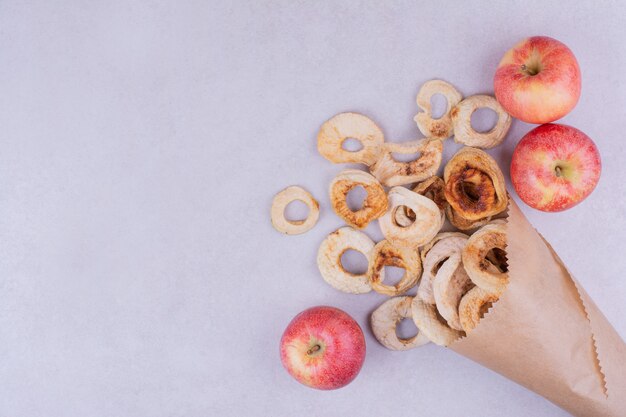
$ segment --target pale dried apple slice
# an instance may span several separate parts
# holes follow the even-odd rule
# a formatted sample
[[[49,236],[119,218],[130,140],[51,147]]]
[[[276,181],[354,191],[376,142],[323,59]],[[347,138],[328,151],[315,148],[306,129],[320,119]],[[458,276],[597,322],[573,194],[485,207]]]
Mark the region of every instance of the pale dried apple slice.
[[[403,185],[416,182],[421,181],[434,175],[437,171],[441,163],[443,147],[441,140],[428,138],[401,143],[392,143],[388,142],[383,144],[381,149],[380,156],[370,168],[370,172],[385,186],[392,186]],[[394,160],[394,154],[398,154],[411,155],[416,153],[420,155],[414,160],[405,162]]]
[[[384,136],[381,130],[372,120],[365,116],[357,113],[341,113],[334,116],[322,125],[317,137],[317,144],[319,153],[333,163],[361,163],[369,166],[377,160],[380,152],[380,148],[384,141]],[[348,139],[354,139],[359,141],[362,147],[359,151],[351,151],[343,149],[343,142]]]
[[[304,233],[311,229],[316,223],[319,217],[319,204],[310,193],[301,187],[297,186],[290,186],[276,194],[272,202],[271,211],[271,219],[273,227],[278,231],[285,234],[292,235]],[[288,220],[285,216],[285,210],[288,204],[296,200],[300,201],[307,205],[309,212],[305,220]]]
[[[372,289],[379,293],[390,296],[395,296],[403,294],[416,285],[422,272],[421,261],[417,249],[405,247],[397,246],[386,240],[377,243],[371,253],[371,260],[368,273]],[[393,266],[403,268],[405,272],[401,279],[394,285],[388,285],[384,283],[384,266]]]
[[[398,337],[396,330],[397,326],[403,319],[412,317],[411,310],[412,297],[408,296],[402,296],[389,299],[382,304],[372,313],[370,321],[372,330],[375,337],[382,345],[391,350],[395,350],[402,351],[412,349],[421,346],[431,341],[418,329],[418,333],[413,337],[406,339]]]
[[[441,80],[430,80],[422,85],[418,93],[416,100],[418,107],[424,111],[416,115],[414,119],[421,133],[428,137],[443,139],[450,137],[453,133],[453,125],[451,117],[451,110],[461,102],[463,96],[450,84]],[[441,94],[446,98],[447,102],[446,112],[440,118],[436,119],[432,118],[431,97],[436,94]]]
[[[372,288],[370,284],[367,272],[362,274],[355,274],[345,270],[341,262],[341,258],[344,253],[350,249],[362,253],[368,260],[368,266],[371,258],[371,252],[374,247],[374,242],[364,233],[349,227],[343,227],[328,235],[321,244],[318,251],[317,262],[319,270],[324,280],[329,284],[335,288],[346,293],[359,294],[370,292]]]
[[[418,286],[417,296],[429,304],[435,304],[436,302],[433,291],[433,282],[437,273],[447,261],[448,263],[454,255],[460,255],[468,239],[467,235],[456,232],[445,232],[439,234],[427,245],[422,248],[421,255],[423,271],[419,287]],[[449,273],[455,272],[453,268]]]
[[[498,299],[498,295],[488,292],[477,286],[468,291],[462,298],[459,307],[459,316],[461,325],[464,331],[468,334],[476,327],[484,315]]]
[[[430,199],[438,206],[442,214],[442,218],[445,222],[445,209],[450,206],[445,198],[444,188],[445,184],[441,178],[437,176],[433,176],[415,185],[413,191]],[[407,207],[404,207],[395,211],[395,220],[397,224],[405,228],[415,221],[415,213]]]
[[[388,205],[388,199],[383,187],[372,175],[360,170],[349,169],[341,172],[332,180],[329,189],[331,205],[336,214],[344,220],[349,225],[359,229],[365,228],[371,221],[380,217],[387,211]],[[361,185],[367,194],[361,209],[354,211],[350,209],[347,203],[347,196],[350,190]]]
[[[429,340],[438,345],[444,346],[448,346],[456,340],[464,335],[464,333],[454,329],[450,328],[447,324],[446,320],[439,315],[434,304],[429,304],[423,301],[418,297],[414,297],[411,304],[411,313],[413,321],[418,328]]]
[[[438,207],[433,201],[421,195],[402,187],[394,187],[388,192],[389,205],[389,209],[379,220],[379,224],[382,232],[386,239],[398,246],[417,247],[421,246],[429,242],[439,231],[443,225],[443,221]],[[415,213],[416,219],[410,225],[403,227],[396,222],[396,210],[403,210],[406,206]]]
[[[437,273],[433,281],[433,293],[437,308],[440,314],[447,322],[450,327],[457,330],[464,330],[461,326],[458,312],[459,304],[463,295],[469,291],[474,285],[465,270],[461,261],[461,257],[460,253],[455,253],[443,264]]]
[[[462,252],[462,258],[465,269],[473,282],[479,287],[488,292],[499,295],[503,292],[508,282],[508,277],[506,259],[506,232],[504,220],[496,220],[484,226],[470,236],[465,247]]]
[[[512,118],[497,101],[494,97],[487,95],[474,95],[463,100],[451,111],[451,115],[454,131],[454,140],[459,143],[469,146],[483,148],[487,149],[492,148],[502,143],[511,125]],[[471,126],[471,116],[478,108],[488,108],[494,111],[497,115],[498,119],[494,127],[487,132],[478,132]]]

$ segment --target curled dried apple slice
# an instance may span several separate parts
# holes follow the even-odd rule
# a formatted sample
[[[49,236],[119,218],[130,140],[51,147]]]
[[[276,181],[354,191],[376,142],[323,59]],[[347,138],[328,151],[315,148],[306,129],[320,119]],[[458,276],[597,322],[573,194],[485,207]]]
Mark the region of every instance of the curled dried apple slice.
[[[441,315],[447,322],[450,327],[457,330],[463,330],[460,321],[458,312],[459,304],[463,295],[469,291],[474,285],[465,270],[461,261],[461,257],[460,253],[455,253],[445,262],[438,271],[433,281],[433,293],[437,309]]]
[[[476,229],[486,224],[491,220],[491,216],[482,219],[474,220],[469,220],[463,217],[455,211],[452,207],[448,205],[445,210],[446,215],[451,224],[458,229],[464,231]]]
[[[474,287],[465,294],[461,300],[459,307],[459,316],[461,325],[464,331],[467,333],[471,332],[478,324],[481,319],[484,315],[498,299],[498,295],[486,291],[479,287]]]
[[[453,132],[453,125],[450,113],[455,106],[462,100],[462,95],[450,84],[441,80],[430,80],[423,84],[418,93],[416,100],[418,107],[424,111],[417,114],[414,119],[421,133],[428,137],[443,139],[450,137]],[[446,98],[447,102],[446,112],[440,118],[436,119],[432,118],[431,97],[436,94],[441,94]]]
[[[437,172],[441,163],[443,147],[441,140],[427,138],[401,143],[384,143],[381,147],[380,156],[371,167],[370,171],[384,186],[392,186],[403,185],[420,181],[432,176]],[[415,160],[405,162],[394,160],[394,154],[402,154],[406,155],[415,154],[420,154]]]
[[[340,217],[348,224],[358,229],[364,229],[371,221],[380,217],[385,213],[388,207],[388,199],[383,187],[373,176],[363,171],[349,169],[341,172],[332,180],[329,189],[331,204],[336,214]],[[347,202],[347,195],[350,190],[361,185],[367,194],[362,207],[355,211],[350,209]]]
[[[403,187],[395,187],[390,190],[388,195],[389,203],[389,210],[379,220],[379,224],[382,232],[386,239],[398,246],[417,247],[421,246],[429,242],[439,231],[443,225],[443,221],[439,209],[435,203],[426,197],[411,191]],[[415,213],[416,219],[409,225],[404,227],[396,222],[396,210],[404,210],[405,206]]]
[[[488,292],[499,295],[505,288],[508,282],[508,277],[506,259],[506,233],[504,220],[495,220],[480,229],[470,236],[462,252],[462,258],[465,269],[473,282],[479,287]]]
[[[486,95],[474,95],[463,100],[451,111],[451,115],[454,131],[454,141],[465,145],[482,148],[492,148],[502,143],[510,127],[512,118],[497,101],[494,97]],[[478,132],[471,126],[471,116],[478,108],[488,108],[492,110],[496,113],[498,118],[494,127],[487,132]]]
[[[311,194],[301,187],[297,186],[290,186],[276,194],[272,202],[271,211],[271,219],[273,227],[278,231],[285,234],[292,235],[304,233],[312,228],[316,223],[319,217],[319,203],[313,198]],[[288,220],[285,216],[284,212],[288,204],[296,200],[305,203],[310,210],[305,220]]]
[[[445,221],[445,209],[449,206],[444,193],[444,182],[439,176],[433,176],[417,184],[413,189],[413,191],[430,199],[438,206],[442,214],[443,221]],[[415,213],[407,207],[403,207],[403,210],[396,210],[395,217],[396,223],[403,227],[410,225],[415,219]]]
[[[494,159],[485,152],[479,149],[468,147],[464,147],[456,153],[446,165],[444,171],[445,193],[446,198],[451,207],[463,218],[471,221],[478,220],[497,214],[505,210],[508,201],[503,174]]]
[[[362,253],[368,260],[368,265],[371,258],[371,252],[374,247],[374,242],[365,234],[350,227],[343,227],[328,235],[321,244],[318,251],[317,262],[319,270],[324,280],[333,287],[339,290],[347,293],[358,294],[366,293],[372,290],[370,285],[367,273],[359,274],[355,274],[345,270],[341,262],[341,258],[344,253],[350,249]]]
[[[317,144],[319,153],[333,163],[361,163],[369,166],[375,162],[378,157],[380,151],[380,147],[384,141],[384,136],[381,130],[372,120],[365,116],[357,113],[341,113],[334,116],[322,125],[317,137]],[[360,142],[362,148],[357,151],[350,151],[342,148],[343,142],[348,139],[354,139]]]
[[[371,260],[368,274],[371,286],[376,292],[390,296],[396,296],[404,293],[411,288],[416,285],[422,272],[422,267],[419,255],[417,249],[396,246],[386,240],[377,243],[371,253]],[[393,266],[403,268],[405,272],[401,279],[394,285],[390,285],[384,284],[384,266]]]
[[[397,326],[403,319],[412,317],[411,310],[412,297],[409,296],[393,297],[382,304],[372,313],[370,321],[372,330],[375,337],[382,345],[391,350],[409,350],[431,342],[418,328],[418,333],[413,337],[406,339],[398,337],[396,330]]]
[[[445,319],[440,316],[434,304],[429,304],[423,301],[418,297],[414,297],[411,304],[411,313],[413,321],[418,328],[429,340],[438,345],[444,346],[448,346],[456,340],[464,335],[464,333],[449,327]]]

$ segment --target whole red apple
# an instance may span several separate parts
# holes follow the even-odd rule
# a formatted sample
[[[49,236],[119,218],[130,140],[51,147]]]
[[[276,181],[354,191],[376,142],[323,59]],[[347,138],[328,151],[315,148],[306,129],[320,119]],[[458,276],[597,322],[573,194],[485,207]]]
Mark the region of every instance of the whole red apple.
[[[307,386],[323,390],[330,390],[342,387],[351,382],[358,374],[364,361],[366,349],[364,336],[360,327],[354,319],[342,310],[333,307],[320,306],[307,309],[296,316],[289,324],[283,334],[280,344],[280,354],[282,363],[288,372],[297,380]]]
[[[524,136],[516,146],[512,158],[510,174],[513,185],[520,198],[531,207],[548,212],[561,211],[572,207],[587,197],[595,188],[601,173],[601,161],[599,152],[594,142],[583,132],[570,126],[558,124],[544,124],[532,130]]]
[[[567,46],[555,39],[543,36],[537,36],[525,39],[506,52],[500,62],[494,78],[495,95],[498,101],[510,115],[526,122],[540,124],[554,121],[564,116],[574,108],[580,96],[581,88],[581,74],[576,58]]]

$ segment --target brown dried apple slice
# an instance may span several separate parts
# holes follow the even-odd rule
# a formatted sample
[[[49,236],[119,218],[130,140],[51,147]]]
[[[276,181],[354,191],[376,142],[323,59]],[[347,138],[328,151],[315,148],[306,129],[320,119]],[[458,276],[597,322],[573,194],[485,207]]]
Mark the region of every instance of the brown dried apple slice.
[[[419,329],[417,334],[411,338],[405,339],[398,337],[396,330],[397,326],[403,319],[412,317],[411,310],[412,297],[409,296],[393,297],[382,304],[372,313],[370,321],[372,330],[375,337],[382,345],[391,350],[398,350],[400,351],[412,349],[423,345],[431,342]]]
[[[363,229],[373,220],[380,217],[387,211],[388,205],[388,201],[387,196],[383,187],[372,175],[360,170],[349,169],[341,172],[332,180],[329,189],[331,204],[336,214],[340,217],[348,224],[358,229]],[[347,195],[349,191],[358,186],[362,186],[367,194],[361,209],[354,211],[349,208],[347,202]]]
[[[297,186],[290,186],[276,194],[272,202],[271,211],[271,219],[273,227],[278,231],[285,234],[292,235],[304,233],[312,228],[316,223],[319,217],[319,203],[313,198],[311,194],[301,187]],[[302,220],[288,220],[285,216],[284,212],[288,204],[297,200],[303,202],[310,209],[306,219]]]
[[[386,240],[377,243],[371,253],[371,260],[368,274],[371,286],[376,292],[390,296],[396,296],[404,293],[411,288],[416,285],[422,272],[422,267],[419,255],[417,249],[396,246]],[[405,272],[401,279],[394,285],[390,285],[384,284],[384,266],[393,266],[403,268]]]
[[[465,294],[461,300],[459,307],[459,316],[461,325],[464,331],[469,334],[478,324],[481,319],[484,315],[498,299],[498,295],[486,291],[479,287],[474,287]]]
[[[350,227],[343,227],[328,235],[319,247],[317,258],[317,262],[319,270],[324,280],[333,287],[339,290],[347,293],[358,294],[366,293],[372,290],[369,280],[367,272],[362,274],[355,274],[345,270],[341,262],[341,258],[344,253],[351,249],[362,253],[368,260],[368,265],[371,261],[371,252],[374,247],[374,242],[365,234]]]
[[[421,133],[428,137],[443,139],[450,137],[453,133],[453,125],[450,113],[453,108],[462,100],[462,95],[450,84],[441,80],[430,80],[422,85],[418,93],[416,100],[418,107],[424,111],[417,114],[414,119]],[[447,107],[445,112],[440,118],[436,119],[432,118],[431,97],[436,94],[441,94],[447,99]]]
[[[491,216],[482,219],[474,220],[469,220],[463,217],[456,212],[452,207],[448,205],[445,210],[446,215],[451,224],[455,227],[460,230],[465,231],[476,229],[486,224],[491,220]]]
[[[357,113],[341,113],[334,116],[322,125],[317,137],[317,144],[319,153],[333,163],[361,163],[369,166],[377,160],[380,151],[380,147],[384,141],[384,136],[381,130],[372,120],[365,116]],[[342,143],[348,139],[354,139],[359,141],[362,147],[359,151],[349,151],[342,148]]]
[[[474,95],[463,100],[451,111],[451,115],[454,131],[454,141],[469,146],[483,148],[492,148],[502,143],[511,125],[512,118],[497,101],[494,97],[486,95]],[[471,116],[478,108],[488,108],[496,112],[498,119],[494,127],[487,132],[478,132],[471,126]]]
[[[392,186],[403,185],[423,180],[435,174],[441,165],[443,146],[440,139],[424,139],[400,143],[392,143],[388,142],[383,144],[379,157],[371,167],[370,171],[384,186]],[[407,162],[398,161],[394,158],[393,154],[414,154],[416,153],[420,154],[415,160]]]

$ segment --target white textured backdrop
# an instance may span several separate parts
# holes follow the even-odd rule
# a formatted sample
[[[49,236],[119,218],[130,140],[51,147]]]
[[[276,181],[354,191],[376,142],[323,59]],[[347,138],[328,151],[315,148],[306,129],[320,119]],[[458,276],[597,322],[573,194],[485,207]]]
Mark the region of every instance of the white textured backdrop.
[[[422,82],[437,76],[453,83],[466,95],[492,92],[493,72],[503,52],[523,37],[541,34],[557,37],[572,48],[582,68],[583,88],[580,103],[563,121],[584,131],[597,141],[603,160],[603,174],[597,190],[582,204],[562,214],[545,214],[522,207],[531,221],[548,239],[622,336],[626,336],[626,182],[624,178],[626,114],[624,3],[616,1],[580,2],[544,1],[505,2],[296,2],[110,1],[0,1],[0,417],[67,416],[272,416],[315,415],[554,416],[566,414],[545,400],[490,371],[435,345],[407,352],[388,352],[373,339],[367,323],[369,314],[385,297],[375,294],[353,296],[337,292],[320,279],[314,258],[322,237],[342,224],[329,207],[327,184],[339,170],[316,153],[315,137],[319,124],[337,112],[352,110],[367,114],[379,123],[390,141],[420,137],[412,118],[416,112],[415,96]],[[277,343],[285,326],[298,311],[317,304],[337,305],[355,317],[366,333],[368,354],[360,376],[347,387],[330,393],[307,389],[293,381],[280,366]],[[268,217],[272,194],[291,184],[304,185],[319,199],[323,210],[319,224],[307,234],[287,238],[273,230]],[[507,168],[514,145],[531,126],[515,121],[505,144],[490,152]],[[458,147],[446,141],[446,159]]]

